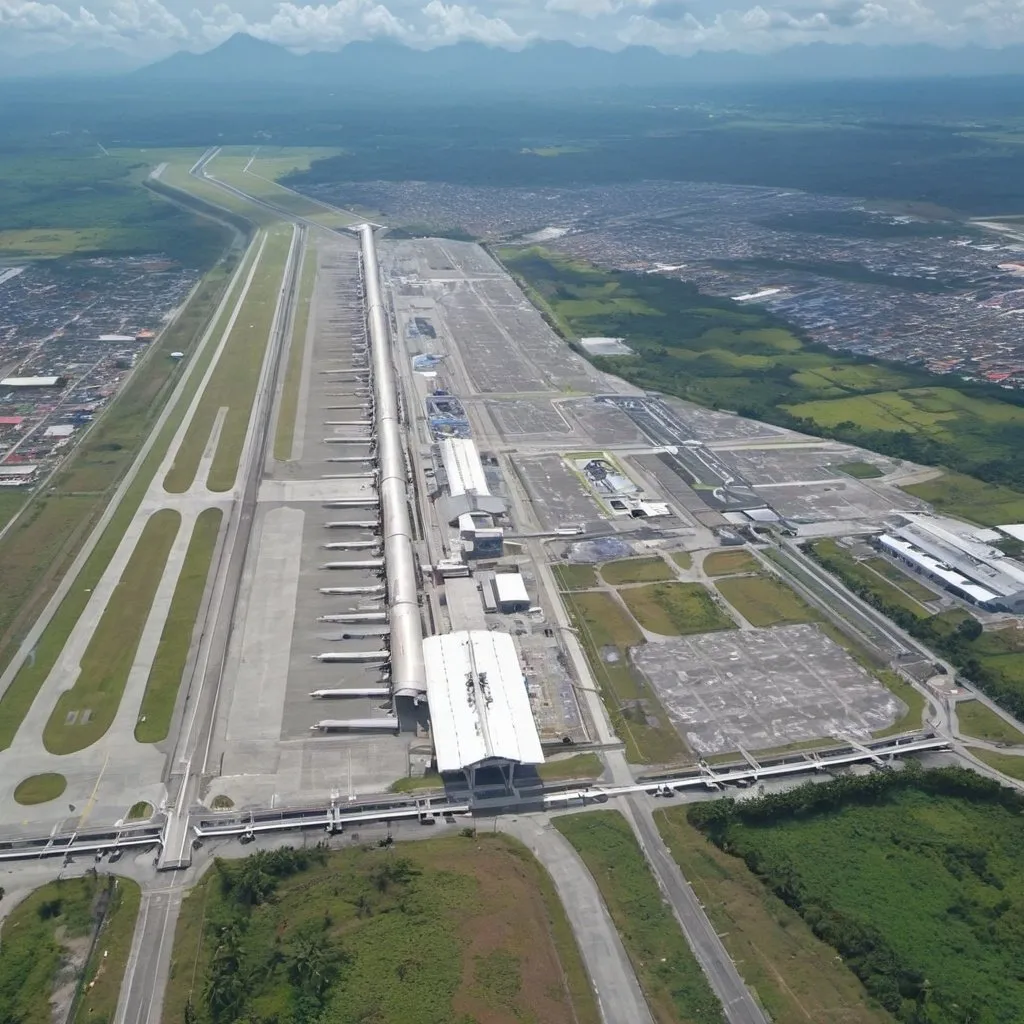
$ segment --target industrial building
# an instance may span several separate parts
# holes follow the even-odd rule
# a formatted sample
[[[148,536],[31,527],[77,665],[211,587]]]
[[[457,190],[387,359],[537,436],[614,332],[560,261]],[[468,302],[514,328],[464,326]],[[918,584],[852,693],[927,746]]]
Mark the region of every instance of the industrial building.
[[[493,586],[495,601],[499,611],[506,614],[520,612],[528,610],[531,604],[522,575],[518,572],[498,572],[493,578]]]
[[[1006,554],[994,545],[1006,536],[1013,536],[1012,527],[1003,530],[979,528],[947,517],[907,512],[898,515],[892,529],[878,537],[876,543],[885,552],[962,599],[990,611],[1024,612],[1024,565]]]
[[[430,719],[438,771],[444,773],[464,772],[471,787],[476,785],[476,773],[483,768],[497,768],[510,788],[516,764],[539,765],[544,759],[523,672],[511,635],[489,630],[469,630],[427,637],[423,645]]]
[[[61,386],[66,383],[66,378],[58,376],[33,376],[29,377],[11,377],[0,379],[0,388],[23,389],[51,388]]]

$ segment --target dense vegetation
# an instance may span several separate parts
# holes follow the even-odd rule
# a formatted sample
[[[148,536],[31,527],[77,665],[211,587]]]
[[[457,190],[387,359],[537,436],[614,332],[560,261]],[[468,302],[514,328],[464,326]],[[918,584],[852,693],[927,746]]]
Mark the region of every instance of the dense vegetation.
[[[663,896],[626,819],[616,811],[599,811],[555,817],[554,826],[561,831],[581,856],[596,881],[629,956],[656,1021],[684,1024],[721,1024],[725,1019],[720,1005]]]
[[[11,912],[0,933],[0,1020],[5,1024],[50,1024],[55,1018],[50,1000],[58,994],[63,1013],[59,1019],[84,1024],[112,1020],[140,903],[140,890],[135,881],[91,874],[50,883],[36,890]],[[92,947],[93,936],[99,934],[103,944]]]
[[[865,601],[880,611],[907,632],[946,658],[971,682],[1018,719],[1024,719],[1024,647],[1013,627],[985,631],[977,620],[965,612],[944,612],[932,615],[922,613],[892,599],[893,588],[880,579],[874,584],[861,573],[852,559],[830,542],[815,542],[805,546],[806,552]]]
[[[1018,1024],[1024,999],[1021,953],[1024,929],[1024,797],[968,770],[950,768],[925,772],[911,763],[903,771],[844,777],[742,802],[723,800],[692,805],[688,819],[723,850],[738,857],[845,959],[873,997],[906,1024]]]
[[[145,164],[103,154],[97,149],[0,157],[0,255],[58,257],[69,253],[119,255],[162,253],[186,265],[207,269],[221,254],[225,244],[224,231],[215,224],[151,193],[141,183],[149,168]]]
[[[237,862],[216,861],[215,869],[184,903],[179,921],[164,1019],[202,1024],[366,1024],[464,1024],[518,1019],[550,1024],[571,1020],[592,1024],[599,1020],[576,947],[550,881],[526,850],[501,835],[476,836],[468,829],[468,835],[411,844],[406,848],[351,848],[333,854],[322,848],[264,851]]]

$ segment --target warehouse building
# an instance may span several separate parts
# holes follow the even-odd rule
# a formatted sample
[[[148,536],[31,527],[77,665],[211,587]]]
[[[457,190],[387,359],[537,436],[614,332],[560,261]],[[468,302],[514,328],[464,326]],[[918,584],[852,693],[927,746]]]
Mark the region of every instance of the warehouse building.
[[[505,614],[527,611],[531,605],[528,593],[522,575],[518,572],[496,572],[491,583],[494,591],[495,602],[499,611]]]
[[[946,517],[908,512],[900,513],[893,528],[876,539],[878,546],[890,555],[962,599],[990,611],[1024,612],[1024,565],[995,546],[1010,531],[980,528]]]
[[[442,491],[439,501],[444,521],[454,526],[463,514],[482,513],[494,518],[502,516],[505,511],[505,502],[501,497],[491,495],[485,472],[474,441],[468,438],[451,437],[444,440],[438,445],[435,460],[435,474]]]
[[[511,788],[517,764],[540,765],[544,759],[523,672],[511,635],[488,630],[469,630],[428,637],[424,641],[427,693],[437,770],[442,773],[464,773],[471,787],[475,787],[480,769],[498,769],[507,787]]]
[[[58,376],[33,376],[31,377],[11,377],[0,379],[0,388],[7,388],[19,390],[39,389],[61,387],[66,383],[66,378]]]

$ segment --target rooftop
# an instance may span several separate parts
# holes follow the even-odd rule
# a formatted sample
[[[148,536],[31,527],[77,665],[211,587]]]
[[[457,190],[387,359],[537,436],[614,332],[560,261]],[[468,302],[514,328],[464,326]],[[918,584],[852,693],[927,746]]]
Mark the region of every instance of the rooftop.
[[[427,692],[438,771],[452,772],[496,761],[530,764],[543,764],[544,758],[520,663],[512,637],[508,634],[475,629],[428,637],[423,641],[427,676]]]
[[[454,497],[469,493],[485,496],[490,494],[483,468],[474,442],[470,439],[456,438],[447,438],[441,444],[442,459],[448,481],[449,493]]]

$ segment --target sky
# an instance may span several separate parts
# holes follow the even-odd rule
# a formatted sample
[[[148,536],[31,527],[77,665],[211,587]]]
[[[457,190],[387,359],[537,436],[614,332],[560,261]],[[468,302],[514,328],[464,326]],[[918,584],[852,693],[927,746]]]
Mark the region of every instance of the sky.
[[[214,4],[183,0],[0,0],[0,61],[57,53],[68,48],[113,49],[140,61],[156,59],[178,49],[204,51],[240,31],[299,51],[336,50],[351,41],[386,37],[421,49],[468,40],[517,49],[537,39],[557,39],[614,50],[630,44],[650,45],[669,53],[689,54],[701,49],[767,52],[807,42],[894,44],[925,42],[953,48],[971,43],[993,47],[1024,42],[1024,0],[788,0],[753,2],[749,0],[474,0],[349,0],[308,4],[287,0],[228,0]]]

